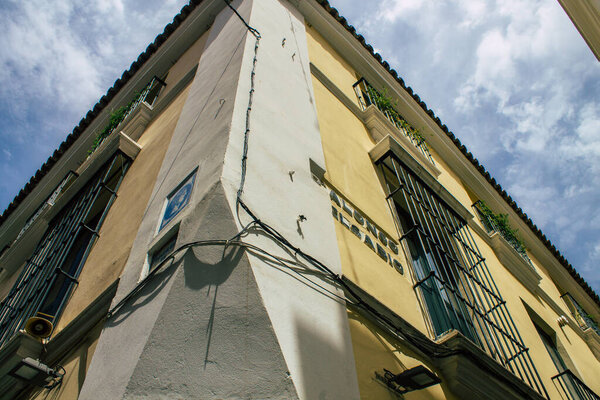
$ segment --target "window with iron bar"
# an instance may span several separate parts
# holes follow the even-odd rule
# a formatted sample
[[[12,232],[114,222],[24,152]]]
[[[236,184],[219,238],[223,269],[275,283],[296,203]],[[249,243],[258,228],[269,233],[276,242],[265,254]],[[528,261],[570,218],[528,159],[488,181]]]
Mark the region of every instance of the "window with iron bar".
[[[464,219],[411,170],[402,161],[395,153],[389,151],[376,162],[386,186],[387,197],[392,213],[397,216],[402,245],[408,258],[411,262],[413,276],[416,282],[414,286],[427,314],[427,322],[436,339],[451,330],[457,330],[540,394],[547,396],[546,391],[507,307]]]
[[[115,198],[119,186],[131,161],[121,153],[117,153],[102,167],[53,219],[32,255],[27,261],[9,294],[0,304],[0,348],[18,331],[23,328],[27,320],[38,313],[43,314],[55,324],[63,310],[70,293],[78,282],[78,277],[99,233],[100,228]]]

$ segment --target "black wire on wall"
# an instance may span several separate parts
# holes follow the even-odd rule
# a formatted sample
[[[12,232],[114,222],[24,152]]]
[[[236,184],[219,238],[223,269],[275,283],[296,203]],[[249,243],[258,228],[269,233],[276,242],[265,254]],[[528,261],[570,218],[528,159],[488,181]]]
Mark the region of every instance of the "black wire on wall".
[[[375,318],[388,326],[390,331],[404,339],[429,356],[438,357],[443,357],[455,354],[457,352],[449,350],[445,351],[438,346],[417,336],[407,335],[397,329],[394,323],[370,305],[343,280],[341,276],[335,273],[326,265],[294,245],[275,229],[258,218],[250,208],[243,202],[242,197],[247,169],[246,169],[249,148],[250,120],[255,85],[254,80],[256,72],[257,56],[261,36],[258,30],[249,25],[244,19],[227,0],[223,0],[241,21],[255,38],[254,55],[250,79],[250,87],[244,134],[244,142],[241,163],[241,177],[236,199],[236,208],[241,207],[250,217],[252,221],[232,238],[226,240],[220,239],[190,242],[181,246],[174,250],[156,267],[131,291],[112,308],[107,312],[107,318],[114,316],[125,304],[145,287],[168,263],[172,264],[179,253],[189,248],[207,246],[224,246],[224,251],[229,246],[238,246],[267,256],[289,267],[289,261],[274,255],[259,247],[239,240],[248,230],[251,226],[259,226],[265,235],[303,259],[323,274],[321,277],[334,283],[337,288],[342,288],[351,299],[345,298],[346,302],[367,312]],[[299,272],[292,268],[295,273]]]
[[[127,302],[144,288],[167,264],[172,265],[179,253],[190,248],[206,246],[223,246],[225,251],[228,246],[236,246],[265,256],[288,268],[295,273],[302,275],[297,269],[290,266],[291,261],[275,255],[260,247],[240,240],[241,237],[249,231],[250,227],[259,227],[266,236],[303,259],[320,272],[322,279],[334,283],[337,288],[345,292],[345,298],[340,298],[348,305],[362,310],[374,320],[380,323],[388,333],[401,339],[408,343],[427,357],[436,358],[443,358],[466,353],[461,350],[454,350],[442,345],[437,344],[424,337],[415,329],[401,329],[391,320],[373,307],[345,282],[343,278],[317,259],[294,245],[275,229],[257,217],[251,209],[243,202],[242,197],[245,180],[249,146],[250,120],[254,90],[254,80],[256,68],[258,49],[261,37],[260,33],[246,22],[227,0],[224,0],[255,38],[254,55],[251,76],[251,84],[248,105],[246,113],[246,125],[244,135],[244,144],[241,162],[241,171],[240,184],[236,198],[236,208],[240,207],[253,219],[242,230],[231,238],[226,240],[221,239],[198,241],[185,244],[176,249],[144,278],[139,284],[112,308],[107,312],[107,318],[114,316]],[[479,362],[481,368],[495,374],[490,368]],[[502,376],[498,378],[505,380],[506,378]]]

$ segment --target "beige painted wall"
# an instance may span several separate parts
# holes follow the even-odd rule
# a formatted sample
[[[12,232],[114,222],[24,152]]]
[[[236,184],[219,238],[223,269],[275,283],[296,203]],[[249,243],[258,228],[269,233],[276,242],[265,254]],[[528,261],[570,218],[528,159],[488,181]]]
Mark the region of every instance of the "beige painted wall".
[[[51,390],[43,389],[37,389],[30,393],[27,398],[33,400],[73,400],[77,399],[93,354],[101,332],[102,330],[103,320],[98,325],[91,330],[79,346],[73,349],[70,354],[65,357],[60,364],[64,369],[65,374],[62,383]]]
[[[345,196],[363,214],[389,233],[396,231],[386,202],[382,184],[368,154],[374,145],[363,123],[349,110],[318,80],[313,77],[314,92],[325,157],[327,183]],[[542,265],[535,258],[531,258],[542,280],[538,289],[550,296],[563,312],[559,315],[538,295],[530,291],[502,265],[492,248],[473,231],[473,236],[508,307],[526,346],[530,347],[530,353],[551,398],[561,398],[550,378],[557,373],[526,309],[524,302],[550,326],[560,344],[569,355],[578,374],[596,393],[600,393],[600,365],[579,333],[572,330],[569,326],[559,327],[557,320],[561,314],[571,315],[560,297],[560,292]],[[426,323],[412,286],[408,264],[401,253],[398,258],[406,269],[403,277],[381,259],[340,223],[336,221],[336,233],[344,274],[427,335]],[[365,398],[385,398],[389,393],[373,380],[374,371],[382,366],[401,367],[397,344],[391,344],[380,337],[376,329],[368,329],[368,322],[350,315],[350,323],[361,395]],[[310,61],[351,99],[356,99],[351,85],[359,78],[350,65],[312,28],[307,28]],[[432,155],[441,174],[437,180],[466,208],[470,209],[475,196],[432,148]],[[441,391],[433,391],[422,398],[445,398]]]
[[[176,125],[187,94],[187,88],[149,125],[139,140],[142,149],[128,171],[118,191],[118,196],[109,211],[99,233],[100,235],[90,253],[79,278],[79,284],[74,291],[58,323],[54,333],[58,333],[119,277],[127,259],[141,221],[165,153]]]
[[[173,65],[170,69],[165,80],[166,86],[164,93],[169,92],[192,68],[197,65],[207,40],[210,30],[207,30],[204,34],[197,39]]]

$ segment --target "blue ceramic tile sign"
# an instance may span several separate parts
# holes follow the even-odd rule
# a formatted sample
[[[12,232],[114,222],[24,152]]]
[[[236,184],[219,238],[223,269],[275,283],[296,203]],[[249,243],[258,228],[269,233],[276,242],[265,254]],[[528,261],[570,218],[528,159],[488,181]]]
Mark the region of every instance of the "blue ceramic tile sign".
[[[168,197],[167,202],[161,223],[159,231],[165,226],[188,204],[191,194],[195,178],[195,173],[188,177],[184,183],[173,193]]]

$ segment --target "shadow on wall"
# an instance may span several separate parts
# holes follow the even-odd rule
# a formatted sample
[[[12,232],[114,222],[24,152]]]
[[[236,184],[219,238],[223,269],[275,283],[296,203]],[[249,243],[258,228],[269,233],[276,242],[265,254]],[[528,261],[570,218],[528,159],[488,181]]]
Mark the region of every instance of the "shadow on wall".
[[[175,273],[180,265],[181,260],[170,263],[167,267],[163,267],[160,271],[157,271],[154,276],[129,303],[124,306],[114,314],[112,319],[107,320],[105,327],[109,328],[117,326],[137,310],[152,302],[152,301],[162,290]]]
[[[184,257],[184,272],[185,286],[193,290],[198,291],[208,286],[207,297],[212,296],[210,313],[206,330],[206,348],[204,356],[204,369],[209,362],[209,356],[215,318],[215,312],[217,304],[218,289],[220,285],[227,281],[232,272],[240,262],[244,252],[242,248],[238,247],[231,247],[223,249],[221,245],[215,247],[203,248],[202,259],[198,258],[193,250],[187,251]]]
[[[350,329],[355,347],[354,352],[360,389],[362,399],[393,400],[400,399],[413,400],[455,399],[448,388],[444,384],[436,385],[426,389],[410,392],[403,395],[397,395],[384,384],[375,378],[375,372],[383,376],[385,368],[396,375],[418,365],[423,365],[432,370],[427,361],[422,360],[422,357],[407,348],[397,339],[385,333],[359,313],[353,310],[348,310]]]
[[[355,367],[352,362],[353,357],[348,357],[347,353],[353,351],[351,346],[344,348],[344,338],[337,332],[344,332],[344,327],[332,330],[327,337],[320,334],[325,330],[318,326],[319,321],[310,320],[310,310],[307,310],[306,319],[295,318],[295,329],[297,337],[297,343],[301,366],[301,377],[293,377],[296,385],[304,394],[304,398],[318,400],[334,400],[343,398],[347,400],[353,399],[345,396],[353,392],[356,379],[350,375],[355,373]],[[347,324],[345,307],[339,307],[340,314],[339,319],[343,324]],[[349,360],[349,365],[343,365],[344,360]],[[318,313],[318,310],[311,310]]]
[[[217,287],[228,279],[234,269],[239,263],[243,254],[243,248],[231,246],[225,249],[221,246],[201,247],[200,250],[189,249],[185,254],[183,258],[184,268],[185,286],[193,290],[200,290],[207,286],[215,286]],[[201,253],[201,258],[198,256]]]

